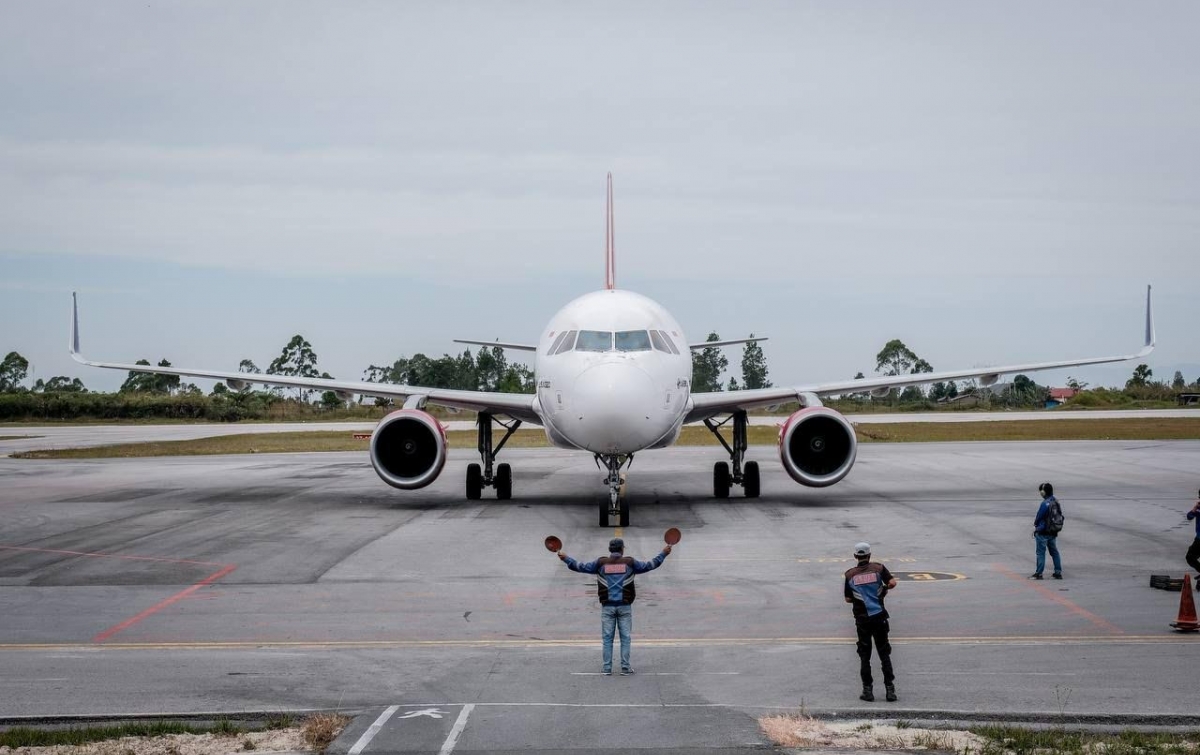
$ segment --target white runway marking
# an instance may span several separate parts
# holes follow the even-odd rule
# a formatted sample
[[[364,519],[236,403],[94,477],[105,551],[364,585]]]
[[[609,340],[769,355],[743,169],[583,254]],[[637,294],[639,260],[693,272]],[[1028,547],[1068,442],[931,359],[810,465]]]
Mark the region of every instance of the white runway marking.
[[[634,674],[634,676],[683,676],[706,675],[740,675],[741,672],[653,672],[643,673],[639,672]],[[585,675],[589,676],[598,675],[605,675],[600,672],[571,672],[571,675]]]
[[[457,743],[458,739],[465,727],[468,718],[471,712],[475,708],[474,704],[467,704],[463,708],[454,724],[438,755],[450,755],[453,751]]]
[[[969,676],[992,675],[1007,675],[1022,676],[1026,675],[1045,676],[1075,676],[1078,674],[1071,672],[956,672],[939,671],[935,672],[908,672],[908,675],[918,675],[941,676],[954,675]]]
[[[352,748],[348,751],[348,755],[359,755],[370,742],[387,721],[396,713],[400,706],[394,705],[385,710],[358,740]]]

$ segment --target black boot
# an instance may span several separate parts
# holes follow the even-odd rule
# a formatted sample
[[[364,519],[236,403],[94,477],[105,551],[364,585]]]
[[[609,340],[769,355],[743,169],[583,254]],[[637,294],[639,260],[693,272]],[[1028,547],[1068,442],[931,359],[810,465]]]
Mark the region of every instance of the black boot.
[[[898,700],[896,693],[894,685],[888,684],[886,687],[886,700],[889,702],[894,702]]]
[[[869,702],[873,702],[874,700],[873,690],[872,686],[864,686],[861,694],[860,695],[860,700]]]

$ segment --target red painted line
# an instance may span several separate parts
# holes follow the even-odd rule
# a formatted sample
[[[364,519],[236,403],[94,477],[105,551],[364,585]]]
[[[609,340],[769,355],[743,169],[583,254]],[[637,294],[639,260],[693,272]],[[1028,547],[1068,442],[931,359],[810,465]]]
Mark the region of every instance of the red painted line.
[[[190,595],[201,588],[211,584],[235,570],[237,565],[230,564],[213,574],[172,596],[128,619],[104,631],[92,638],[91,643],[102,643],[116,634],[140,622],[146,618]]]
[[[221,566],[216,562],[212,562],[154,557],[131,556],[90,552],[80,552],[67,550],[47,549],[16,546],[0,545],[0,550],[10,550],[28,552],[50,553],[98,558],[111,558],[129,560],[149,561],[212,566]]]
[[[1095,626],[1112,634],[1125,634],[1124,630],[1108,621],[1090,612],[1066,598],[1040,584],[1019,575],[1001,565],[992,565],[995,570],[1015,581],[1035,590],[1043,596],[1065,607],[1073,613],[1088,620]]]

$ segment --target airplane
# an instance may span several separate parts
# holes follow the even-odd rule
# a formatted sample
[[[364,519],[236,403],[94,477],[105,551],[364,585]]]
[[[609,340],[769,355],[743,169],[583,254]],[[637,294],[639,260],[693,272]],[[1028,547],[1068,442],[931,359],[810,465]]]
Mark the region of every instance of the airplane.
[[[553,446],[593,453],[610,495],[598,501],[598,524],[607,527],[613,517],[626,527],[630,517],[628,497],[622,495],[624,474],[636,453],[673,445],[685,424],[701,422],[717,437],[730,459],[713,465],[713,497],[727,500],[733,486],[740,486],[747,499],[760,495],[759,462],[747,459],[748,410],[793,402],[801,406],[780,425],[776,450],[787,474],[800,485],[819,488],[836,484],[847,476],[855,462],[858,447],[854,428],[842,414],[822,404],[821,397],[869,391],[878,398],[902,387],[976,378],[983,387],[995,384],[1002,375],[1125,361],[1146,357],[1155,347],[1150,285],[1146,295],[1144,347],[1134,354],[859,379],[825,383],[722,392],[691,393],[692,350],[765,340],[761,337],[689,344],[680,325],[664,307],[645,296],[615,287],[612,173],[607,174],[604,288],[571,300],[550,319],[535,344],[455,339],[459,342],[533,353],[536,394],[517,394],[118,363],[87,360],[80,354],[77,298],[74,293],[70,356],[81,364],[99,368],[215,379],[238,391],[254,384],[333,391],[347,401],[357,394],[402,402],[402,406],[379,421],[370,437],[369,458],[382,481],[403,491],[424,488],[439,478],[448,457],[445,429],[425,408],[431,405],[477,412],[479,463],[468,464],[465,477],[466,499],[479,500],[485,487],[494,488],[497,500],[511,499],[513,479],[510,464],[495,462],[510,436],[525,423],[540,426]],[[497,444],[492,435],[497,426],[505,431]],[[721,431],[731,424],[729,440]]]

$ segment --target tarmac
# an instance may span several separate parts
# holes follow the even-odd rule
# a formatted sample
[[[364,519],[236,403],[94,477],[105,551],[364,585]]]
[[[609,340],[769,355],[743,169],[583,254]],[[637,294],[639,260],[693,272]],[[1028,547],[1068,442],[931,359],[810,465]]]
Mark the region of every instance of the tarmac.
[[[614,529],[594,526],[601,476],[585,454],[549,449],[514,449],[501,455],[514,469],[514,500],[464,501],[463,474],[474,455],[454,450],[440,480],[422,491],[394,491],[377,480],[364,453],[71,461],[0,460],[0,717],[6,720],[327,710],[361,713],[331,750],[340,753],[606,752],[633,748],[656,752],[742,753],[769,750],[755,720],[765,713],[802,710],[826,716],[953,720],[1008,719],[1200,726],[1194,696],[1199,636],[1172,632],[1181,595],[1149,588],[1149,574],[1184,574],[1200,441],[907,444],[863,445],[851,476],[831,489],[804,489],[783,474],[772,447],[752,447],[763,473],[761,499],[711,499],[712,448],[676,448],[639,454],[628,476],[633,524],[620,531],[634,557],[651,558],[668,526],[681,527],[683,540],[661,569],[638,578],[632,677],[601,676],[595,583],[564,568],[541,544],[554,533],[574,557],[599,557]],[[865,539],[902,582],[888,599],[900,702],[860,703],[853,624],[841,587],[853,543]],[[1068,519],[1060,541],[1066,579],[1033,582],[1032,522],[1040,481],[1054,481]]]

